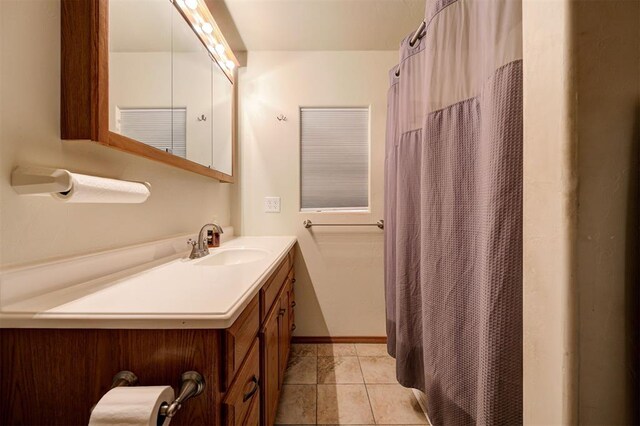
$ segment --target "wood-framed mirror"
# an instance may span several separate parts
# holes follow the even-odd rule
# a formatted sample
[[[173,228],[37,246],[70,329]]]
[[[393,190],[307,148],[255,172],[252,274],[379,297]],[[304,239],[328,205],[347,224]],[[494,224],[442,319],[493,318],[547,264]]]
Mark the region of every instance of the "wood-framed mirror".
[[[238,63],[203,0],[62,0],[61,117],[61,139],[88,139],[114,148],[217,179],[223,182],[233,182],[236,144],[235,69]]]

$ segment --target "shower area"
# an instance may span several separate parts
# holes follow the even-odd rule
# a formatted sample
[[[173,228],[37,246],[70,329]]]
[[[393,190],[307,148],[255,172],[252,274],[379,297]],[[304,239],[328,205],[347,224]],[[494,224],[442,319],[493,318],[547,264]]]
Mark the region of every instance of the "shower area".
[[[401,385],[421,391],[428,416],[433,425],[516,424],[523,423],[523,327],[522,302],[523,286],[523,57],[522,4],[518,1],[474,1],[441,0],[427,1],[424,22],[401,42],[398,65],[389,71],[385,160],[385,284],[388,351],[396,360],[397,377]]]

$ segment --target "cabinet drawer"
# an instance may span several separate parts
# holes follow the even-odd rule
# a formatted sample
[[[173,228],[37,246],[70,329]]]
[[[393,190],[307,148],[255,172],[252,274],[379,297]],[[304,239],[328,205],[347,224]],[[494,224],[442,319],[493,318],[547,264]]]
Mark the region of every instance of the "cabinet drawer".
[[[260,316],[261,322],[265,318],[270,309],[277,297],[293,265],[293,250],[291,250],[285,257],[266,284],[260,289]]]
[[[249,411],[246,418],[243,423],[243,425],[252,426],[260,426],[260,416],[261,400],[258,396],[258,398],[254,398]]]
[[[227,389],[250,349],[258,333],[260,324],[258,296],[256,296],[244,310],[230,328],[226,329],[224,334],[225,338],[225,367],[223,384],[225,389]]]
[[[259,393],[260,377],[259,346],[258,339],[254,339],[251,349],[243,364],[235,378],[224,399],[223,404],[225,412],[225,424],[230,425],[246,425],[245,420],[254,408],[256,400],[259,408],[260,392]]]

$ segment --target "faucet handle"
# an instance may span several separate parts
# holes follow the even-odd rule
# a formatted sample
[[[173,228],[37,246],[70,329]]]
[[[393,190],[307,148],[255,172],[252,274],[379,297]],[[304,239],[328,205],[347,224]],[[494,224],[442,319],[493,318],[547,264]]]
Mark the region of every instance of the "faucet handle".
[[[193,246],[191,247],[195,247],[197,243],[197,242],[193,240],[190,237],[187,242],[187,244]]]

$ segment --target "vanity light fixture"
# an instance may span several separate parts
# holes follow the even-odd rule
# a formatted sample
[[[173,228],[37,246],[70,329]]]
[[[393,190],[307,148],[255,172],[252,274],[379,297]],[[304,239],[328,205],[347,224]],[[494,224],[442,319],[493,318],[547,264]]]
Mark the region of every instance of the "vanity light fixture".
[[[205,22],[201,27],[204,32],[208,34],[211,34],[213,31],[213,27],[210,23],[206,22]]]
[[[234,77],[233,70],[240,64],[230,48],[204,1],[196,0],[174,0],[177,6],[203,43],[220,66],[223,71],[233,83]]]

